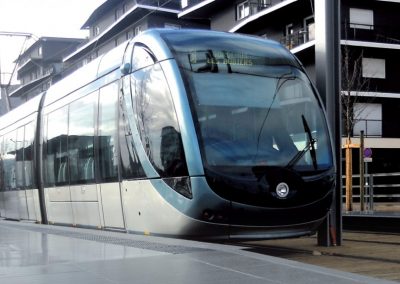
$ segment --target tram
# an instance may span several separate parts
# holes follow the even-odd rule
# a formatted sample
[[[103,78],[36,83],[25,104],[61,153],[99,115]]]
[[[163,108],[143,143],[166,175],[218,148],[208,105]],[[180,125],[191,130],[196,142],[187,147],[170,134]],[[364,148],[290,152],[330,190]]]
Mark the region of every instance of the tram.
[[[299,61],[279,43],[255,37],[213,31],[153,29],[143,33],[93,61],[52,86],[45,92],[0,118],[0,217],[44,223],[121,230],[135,233],[194,238],[275,238],[299,236],[313,233],[326,216],[332,201],[335,171],[330,134],[320,99]]]

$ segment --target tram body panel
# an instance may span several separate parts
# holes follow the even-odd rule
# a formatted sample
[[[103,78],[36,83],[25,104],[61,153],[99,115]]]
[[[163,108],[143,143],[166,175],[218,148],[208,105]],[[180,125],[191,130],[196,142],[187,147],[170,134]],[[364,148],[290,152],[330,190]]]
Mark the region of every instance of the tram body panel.
[[[99,210],[98,195],[98,190],[96,184],[87,184],[83,185],[70,185],[71,201],[74,218],[74,224],[79,225],[85,225],[95,227],[101,227],[101,219]]]
[[[17,194],[19,202],[19,213],[20,219],[30,220],[29,219],[27,201],[26,190],[22,189],[21,189],[17,191]]]
[[[73,224],[77,225],[88,226],[92,227],[101,228],[102,226],[101,216],[99,210],[99,206],[98,202],[85,202],[75,201],[71,203],[74,219],[74,220]]]
[[[48,187],[44,188],[46,199],[46,206],[48,217],[49,222],[54,223],[70,224],[74,224],[73,212],[71,202],[71,196],[69,186],[59,186],[55,187]]]
[[[0,217],[5,217],[5,212],[4,197],[4,192],[0,191]]]
[[[104,227],[119,228],[125,228],[124,220],[122,208],[122,204],[120,186],[119,181],[114,183],[104,183],[100,184],[101,200],[104,222]]]
[[[21,218],[20,213],[20,204],[21,204],[18,191],[5,191],[7,192],[3,192],[4,196],[4,217],[6,218],[19,220]]]
[[[37,221],[35,222],[41,223],[42,221],[40,211],[40,205],[38,189],[37,188],[35,189],[27,190],[28,214],[29,213],[30,220]]]
[[[215,237],[227,236],[229,231],[229,224],[215,224],[194,218],[185,214],[170,203],[170,199],[176,200],[173,203],[180,203],[181,207],[187,207],[189,211],[197,201],[189,200],[181,196],[180,197],[160,179],[155,179],[151,180],[125,181],[122,183],[124,191],[123,196],[127,228],[126,230],[139,233],[178,236],[195,236],[199,237],[212,235]],[[170,196],[170,198],[165,199],[165,194]],[[164,195],[159,192],[164,190]]]

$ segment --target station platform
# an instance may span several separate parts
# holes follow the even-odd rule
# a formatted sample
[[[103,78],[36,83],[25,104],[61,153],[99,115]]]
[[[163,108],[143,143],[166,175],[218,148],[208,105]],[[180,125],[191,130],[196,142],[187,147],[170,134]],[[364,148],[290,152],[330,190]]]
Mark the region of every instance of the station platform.
[[[192,284],[201,283],[297,283],[396,283],[391,281],[330,269],[251,251],[255,244],[231,245],[138,235],[116,232],[36,224],[24,222],[0,220],[0,283],[12,284],[81,283],[89,284],[114,283],[188,283]]]

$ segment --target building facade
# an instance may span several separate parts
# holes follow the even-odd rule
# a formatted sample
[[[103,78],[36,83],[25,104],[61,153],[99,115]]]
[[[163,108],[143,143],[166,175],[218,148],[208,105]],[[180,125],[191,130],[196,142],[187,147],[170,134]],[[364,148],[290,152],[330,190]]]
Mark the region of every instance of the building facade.
[[[26,50],[21,55],[16,61],[17,67],[17,78],[20,82],[20,87],[11,91],[8,94],[10,98],[19,98],[21,103],[22,102],[26,101],[46,90],[54,83],[60,79],[61,74],[63,67],[62,60],[63,56],[72,52],[78,45],[82,43],[83,39],[50,37],[41,37]]]
[[[181,10],[181,4],[179,0],[112,0],[108,0],[98,7],[89,17],[82,27],[82,29],[88,29],[90,33],[89,41],[81,46],[74,52],[64,58],[64,62],[73,66],[69,70],[69,73],[84,65],[122,43],[149,28],[208,28],[208,21],[202,19],[198,20],[177,18]]]
[[[373,172],[387,172],[400,171],[400,165],[397,158],[400,154],[400,124],[396,122],[396,117],[400,110],[400,72],[398,68],[400,61],[400,17],[400,0],[341,0],[341,47],[342,91],[341,96],[343,100],[342,108],[343,118],[343,136],[350,135],[356,143],[362,129],[366,137],[365,145],[373,150],[373,161],[371,165]],[[183,11],[177,16],[182,19],[199,18],[208,19],[210,28],[229,32],[242,33],[260,36],[279,41],[294,53],[302,62],[311,78],[315,81],[315,37],[314,0],[241,0],[237,1],[217,0],[181,0]],[[347,118],[351,121],[350,127],[346,127]],[[348,109],[349,117],[344,116]],[[353,159],[359,159],[357,153]]]

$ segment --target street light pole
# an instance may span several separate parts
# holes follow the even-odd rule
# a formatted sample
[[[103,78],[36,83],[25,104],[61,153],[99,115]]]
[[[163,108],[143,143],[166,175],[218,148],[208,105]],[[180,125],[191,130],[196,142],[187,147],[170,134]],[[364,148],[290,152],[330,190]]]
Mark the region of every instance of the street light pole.
[[[337,245],[341,245],[342,237],[342,198],[341,187],[342,183],[341,172],[341,115],[340,92],[340,67],[339,63],[340,49],[340,0],[315,0],[315,53],[316,85],[318,90],[322,97],[325,104],[328,121],[332,135],[332,140],[334,147],[334,156],[336,168],[336,184],[334,192],[334,200],[329,213],[325,222],[320,228],[318,235],[318,244],[324,246]]]

